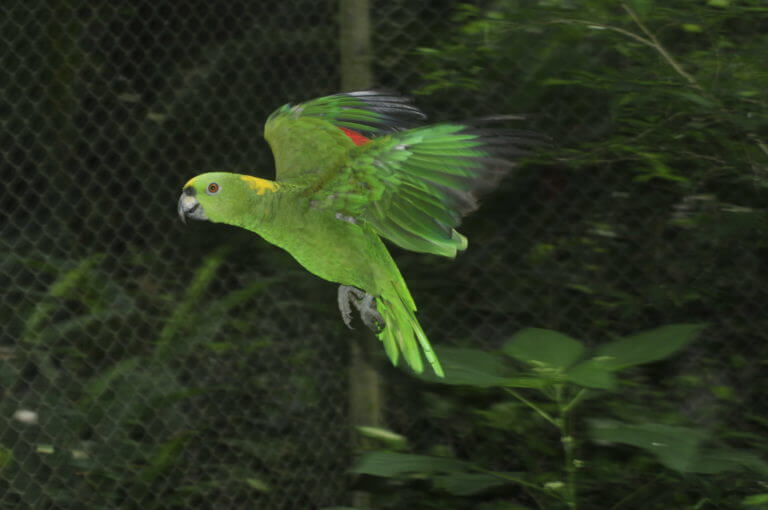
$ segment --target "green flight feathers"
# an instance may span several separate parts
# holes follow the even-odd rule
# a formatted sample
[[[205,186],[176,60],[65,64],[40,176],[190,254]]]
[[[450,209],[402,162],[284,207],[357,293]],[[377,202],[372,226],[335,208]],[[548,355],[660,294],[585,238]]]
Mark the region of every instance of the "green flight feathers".
[[[265,135],[275,153],[277,182],[303,178],[311,192],[313,206],[335,210],[348,217],[364,221],[380,235],[404,249],[450,257],[467,248],[468,240],[454,229],[466,214],[477,209],[477,195],[493,188],[514,165],[513,159],[526,154],[531,147],[541,142],[540,135],[522,131],[487,130],[458,123],[450,123],[416,127],[427,117],[405,98],[377,91],[366,91],[328,96],[294,106],[286,104],[270,116],[265,127]],[[375,139],[350,149],[349,139],[338,128],[352,129]],[[313,151],[325,150],[329,166],[298,158],[308,147]],[[300,134],[302,120],[315,127],[310,140]]]
[[[344,127],[371,136],[394,130],[400,130],[418,126],[426,119],[426,115],[413,105],[408,98],[380,91],[357,91],[322,97],[297,105],[286,104],[278,109],[269,116],[265,127],[267,131],[280,119],[293,119],[315,117],[339,127]]]
[[[349,324],[352,304],[357,307],[365,324],[374,329],[393,365],[402,358],[415,372],[423,372],[423,356],[438,376],[444,372],[415,314],[416,306],[403,278],[381,239],[387,239],[400,247],[414,251],[450,257],[467,248],[467,239],[456,230],[463,216],[477,208],[477,196],[493,187],[514,165],[514,161],[541,142],[542,137],[523,131],[495,130],[480,127],[481,123],[458,122],[424,125],[426,116],[407,99],[385,91],[363,91],[333,95],[279,108],[266,121],[264,135],[274,153],[276,177],[274,181],[235,173],[219,172],[201,174],[187,181],[177,207],[180,217],[226,223],[250,230],[289,252],[305,269],[322,278],[341,284],[339,304],[345,323]],[[348,303],[349,288],[360,289]]]
[[[325,207],[335,208],[350,216],[362,219],[381,235],[404,249],[451,257],[467,247],[467,239],[455,230],[463,216],[477,208],[476,192],[494,186],[512,165],[511,161],[499,158],[503,140],[486,137],[461,124],[443,124],[418,128],[381,137],[350,152],[348,162],[337,171],[335,175],[315,191],[315,201]]]

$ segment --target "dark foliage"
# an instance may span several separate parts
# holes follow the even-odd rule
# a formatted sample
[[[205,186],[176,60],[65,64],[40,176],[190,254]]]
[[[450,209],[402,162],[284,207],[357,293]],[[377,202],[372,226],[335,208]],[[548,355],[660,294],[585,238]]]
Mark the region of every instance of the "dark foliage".
[[[196,172],[225,169],[271,177],[272,158],[261,136],[262,123],[274,108],[339,90],[337,2],[15,1],[0,6],[0,111],[4,185],[0,200],[0,355],[0,505],[4,508],[313,508],[345,503],[352,486],[368,490],[380,508],[639,508],[728,508],[765,502],[760,460],[766,453],[766,273],[765,201],[768,152],[766,107],[768,10],[760,0],[659,1],[543,0],[372,2],[375,85],[413,95],[432,121],[525,113],[528,126],[556,141],[510,175],[462,226],[471,247],[455,261],[393,250],[420,307],[420,319],[434,343],[472,349],[462,359],[486,364],[524,327],[548,328],[577,339],[589,354],[623,336],[667,324],[707,323],[694,343],[609,377],[594,366],[530,388],[499,383],[497,378],[441,386],[381,365],[386,380],[388,427],[402,436],[366,431],[391,450],[380,471],[360,469],[359,479],[346,474],[356,452],[346,418],[347,333],[335,309],[335,288],[303,273],[285,254],[245,232],[214,225],[181,226],[174,208],[182,184]],[[635,443],[652,432],[685,435],[697,447],[666,458]],[[554,427],[505,387],[553,417],[585,386],[599,398],[580,398],[569,415],[570,430]],[[518,350],[501,364],[521,377],[543,377]],[[690,469],[691,459],[710,462],[717,451],[721,469]],[[572,452],[563,451],[562,437],[573,437]],[[571,471],[562,455],[584,462]]]

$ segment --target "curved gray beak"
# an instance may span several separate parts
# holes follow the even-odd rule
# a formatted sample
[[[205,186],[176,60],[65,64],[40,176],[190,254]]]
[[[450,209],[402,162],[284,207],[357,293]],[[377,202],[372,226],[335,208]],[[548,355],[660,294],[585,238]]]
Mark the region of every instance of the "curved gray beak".
[[[196,193],[195,189],[190,186],[183,190],[182,194],[179,199],[177,209],[180,218],[185,224],[187,218],[198,220],[207,220],[208,218],[199,202],[195,197]]]

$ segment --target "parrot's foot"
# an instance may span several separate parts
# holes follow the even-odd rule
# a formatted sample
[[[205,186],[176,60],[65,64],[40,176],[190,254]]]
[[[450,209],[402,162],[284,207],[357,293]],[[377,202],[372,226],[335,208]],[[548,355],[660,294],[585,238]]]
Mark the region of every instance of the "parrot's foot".
[[[352,299],[360,300],[364,297],[364,293],[360,290],[352,286],[340,285],[338,289],[338,304],[344,324],[350,329],[354,329],[351,325],[352,317],[352,312],[351,307]]]
[[[376,307],[374,296],[352,286],[340,285],[338,291],[338,302],[343,321],[351,329],[353,329],[351,325],[352,315],[351,305],[354,305],[358,311],[364,324],[370,329],[376,333],[381,332],[385,326],[385,322]]]
[[[374,296],[366,293],[362,301],[357,306],[358,310],[361,314],[361,318],[365,325],[375,333],[380,333],[385,327],[385,321],[377,309]]]

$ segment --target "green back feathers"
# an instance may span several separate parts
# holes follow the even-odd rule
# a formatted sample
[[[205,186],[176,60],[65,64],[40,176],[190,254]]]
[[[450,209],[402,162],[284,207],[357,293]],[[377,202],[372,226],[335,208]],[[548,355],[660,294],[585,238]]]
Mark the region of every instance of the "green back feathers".
[[[320,176],[342,164],[347,151],[355,146],[355,142],[344,130],[351,130],[370,138],[396,130],[418,126],[426,116],[417,108],[411,105],[408,99],[385,92],[375,91],[362,91],[327,96],[296,105],[286,104],[270,115],[266,122],[264,135],[271,147],[275,160],[277,181],[301,178],[311,180],[312,176]]]

